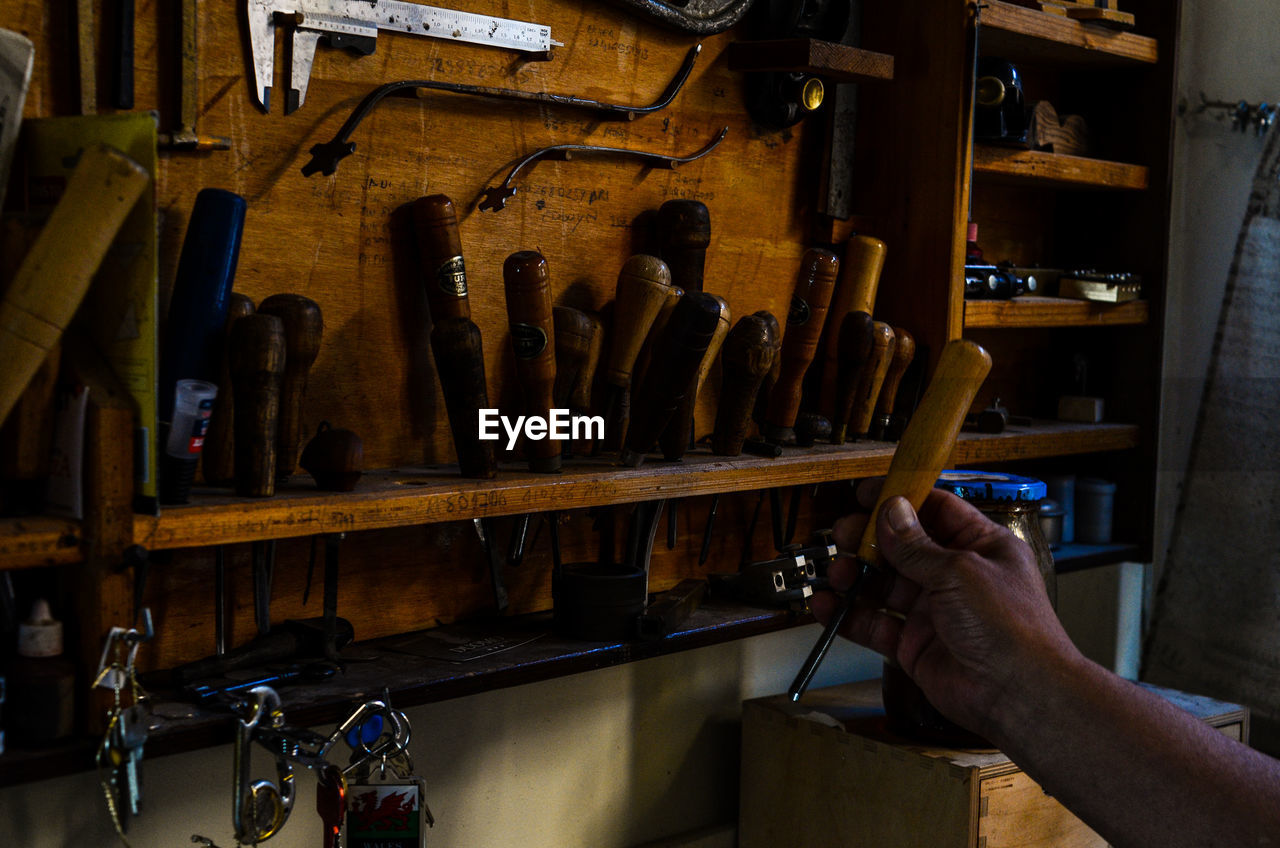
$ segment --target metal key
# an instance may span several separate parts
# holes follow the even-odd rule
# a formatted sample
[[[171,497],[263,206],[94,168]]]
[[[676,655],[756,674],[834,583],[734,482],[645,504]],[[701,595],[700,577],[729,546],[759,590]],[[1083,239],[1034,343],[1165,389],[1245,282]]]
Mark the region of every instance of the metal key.
[[[346,798],[347,782],[340,768],[330,764],[317,770],[316,799],[316,811],[320,815],[323,825],[323,848],[338,848],[338,841],[346,811]]]
[[[141,801],[141,764],[144,746],[149,734],[150,711],[143,702],[138,702],[120,712],[116,733],[117,741],[123,760],[121,764],[124,770],[125,784],[122,795],[129,814],[133,816],[138,815]]]

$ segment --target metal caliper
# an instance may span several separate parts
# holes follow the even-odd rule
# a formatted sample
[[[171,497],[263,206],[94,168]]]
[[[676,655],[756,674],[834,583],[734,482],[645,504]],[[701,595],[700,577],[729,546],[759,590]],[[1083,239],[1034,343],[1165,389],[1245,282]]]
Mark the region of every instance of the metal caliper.
[[[269,113],[274,69],[275,27],[286,26],[292,35],[287,55],[292,56],[285,110],[286,115],[300,108],[304,102],[316,48],[322,37],[329,46],[348,48],[366,56],[374,52],[378,29],[505,48],[530,53],[545,53],[562,43],[552,40],[549,26],[393,0],[246,0],[255,82],[255,92],[261,109]]]

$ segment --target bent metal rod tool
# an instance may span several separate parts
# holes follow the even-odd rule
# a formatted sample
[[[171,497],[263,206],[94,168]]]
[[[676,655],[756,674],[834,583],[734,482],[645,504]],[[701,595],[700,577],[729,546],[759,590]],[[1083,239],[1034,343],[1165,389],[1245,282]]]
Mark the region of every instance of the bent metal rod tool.
[[[886,478],[854,557],[859,565],[855,580],[805,661],[788,691],[792,701],[798,701],[808,686],[852,608],[861,582],[869,570],[880,565],[876,534],[876,517],[886,500],[902,495],[918,510],[936,481],[952,451],[961,425],[973,399],[991,367],[991,357],[981,346],[968,340],[957,339],[948,343],[943,350],[935,373],[893,456]]]
[[[611,103],[569,95],[515,90],[431,80],[406,80],[390,82],[375,88],[358,104],[333,138],[311,147],[312,159],[301,169],[304,176],[310,176],[318,171],[327,176],[334,173],[339,162],[356,151],[356,143],[349,140],[359,125],[383,99],[394,93],[421,98],[434,91],[586,109],[604,118],[622,118],[629,120],[663,109],[673,101],[690,74],[701,49],[701,43],[690,48],[680,68],[659,97],[647,106],[636,106]]]
[[[378,29],[543,54],[562,44],[553,40],[548,26],[485,15],[475,14],[397,0],[247,0],[248,24],[255,79],[255,93],[262,110],[269,112],[274,70],[275,28],[284,25],[291,29],[287,52],[292,58],[284,113],[294,113],[304,102],[317,44],[323,38],[330,46],[348,48],[365,56],[374,53]]]
[[[525,156],[516,163],[500,186],[485,189],[483,198],[478,205],[481,211],[496,211],[504,208],[506,200],[515,195],[517,190],[512,184],[519,171],[545,158],[556,158],[568,161],[581,154],[599,154],[639,158],[649,167],[661,165],[672,169],[706,156],[722,142],[728,131],[727,125],[706,145],[694,153],[681,157],[645,151],[592,145],[568,144],[545,147]]]

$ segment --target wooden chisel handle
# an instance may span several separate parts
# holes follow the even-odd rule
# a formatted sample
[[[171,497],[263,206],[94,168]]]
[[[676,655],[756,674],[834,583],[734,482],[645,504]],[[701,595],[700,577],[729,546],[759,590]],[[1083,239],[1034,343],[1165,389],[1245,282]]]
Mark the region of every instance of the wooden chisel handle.
[[[893,358],[896,342],[892,328],[886,323],[876,321],[873,326],[871,350],[862,368],[854,394],[852,411],[848,423],[849,430],[847,434],[855,438],[864,438],[869,432],[877,399]]]
[[[770,395],[764,435],[771,441],[784,442],[793,438],[793,427],[800,405],[803,378],[815,355],[839,268],[839,260],[833,252],[812,247],[803,256],[792,299],[782,342],[780,373]]]
[[[563,306],[557,306],[552,309],[555,344],[556,376],[552,398],[556,407],[568,409],[571,397],[579,386],[586,367],[599,322],[581,310]]]
[[[604,378],[610,384],[625,388],[630,385],[632,371],[641,347],[653,323],[671,292],[671,276],[667,265],[655,256],[637,255],[629,258],[620,271],[617,283],[613,316],[613,330]]]
[[[636,467],[643,462],[644,454],[653,447],[674,413],[685,393],[692,390],[698,367],[719,323],[721,308],[718,298],[703,292],[688,292],[678,303],[665,330],[661,343],[656,347],[649,374],[637,391],[634,405],[635,415],[628,430],[621,457],[624,464]]]
[[[720,305],[719,321],[700,363],[691,388],[685,394],[659,440],[665,459],[669,461],[677,461],[682,458],[688,447],[691,426],[697,397],[730,329],[730,311],[727,303],[723,298],[712,295]]]
[[[903,328],[893,328],[895,341],[892,359],[876,402],[872,432],[873,438],[884,439],[889,429],[896,402],[896,396],[903,377],[914,358],[916,347],[913,335]]]
[[[297,294],[275,294],[264,299],[258,307],[258,314],[274,315],[280,319],[284,333],[286,354],[280,392],[280,405],[277,441],[276,471],[278,482],[284,482],[293,472],[302,446],[304,431],[302,411],[309,371],[319,353],[323,332],[323,317],[319,306],[313,299]]]
[[[839,331],[845,316],[857,312],[872,315],[887,249],[885,243],[879,239],[863,235],[854,235],[845,244],[839,275],[829,310],[828,330],[824,339],[822,353],[819,410],[822,415],[832,419],[836,413],[840,367],[844,362],[839,352]]]
[[[917,511],[937,481],[951,454],[964,419],[991,367],[991,357],[983,347],[969,340],[955,339],[944,347],[936,370],[894,453],[884,484],[871,512],[872,516],[856,553],[864,563],[878,564],[879,556],[876,540],[876,517],[885,500],[901,494]]]
[[[242,496],[267,497],[274,495],[276,479],[276,458],[281,384],[285,369],[286,343],[283,322],[275,315],[257,313],[240,318],[231,326],[228,355],[234,400],[234,436],[236,493]]]
[[[254,302],[243,294],[232,292],[228,298],[227,318],[223,333],[219,361],[219,371],[216,382],[220,389],[215,399],[201,456],[202,471],[205,482],[214,486],[233,485],[235,475],[234,452],[234,393],[231,389],[231,379],[228,355],[231,326],[239,319],[255,312]]]
[[[809,684],[852,608],[862,576],[871,567],[881,563],[877,541],[877,518],[884,503],[891,497],[903,496],[918,510],[938,478],[952,452],[963,420],[991,366],[990,356],[982,347],[969,340],[955,339],[944,347],[936,370],[891,460],[887,474],[856,553],[860,569],[853,585],[823,631],[788,690],[791,700],[798,701]]]
[[[760,387],[772,368],[777,350],[775,331],[777,321],[770,321],[757,313],[739,319],[724,341],[721,356],[723,379],[712,440],[712,453],[724,456],[736,456],[740,454],[751,424],[751,415]]]
[[[875,329],[875,323],[869,313],[855,310],[845,316],[839,329],[838,365],[835,398],[830,443],[840,445],[846,441],[858,386],[863,369],[871,353]]]
[[[0,360],[4,369],[0,381],[0,423],[8,415],[73,316],[123,222],[152,180],[146,170],[123,154],[102,144],[84,149],[60,199],[0,300]]]
[[[555,341],[549,270],[545,258],[537,251],[520,251],[510,255],[504,263],[503,274],[511,341],[515,359],[515,373],[520,384],[526,415],[549,419],[554,402],[553,395],[556,376]],[[526,446],[531,471],[544,473],[559,472],[561,465],[561,442],[546,435],[539,439],[528,438]]]
[[[489,407],[484,364],[481,331],[469,317],[452,317],[433,322],[430,340],[461,474],[464,478],[489,479],[496,476],[497,468],[493,441],[479,439],[478,410]]]
[[[687,291],[703,291],[706,252],[711,240],[711,225],[707,206],[698,200],[675,199],[664,202],[658,210],[657,223],[661,257],[667,264],[671,273],[672,284]]]
[[[570,408],[590,411],[592,407],[592,389],[604,347],[605,337],[603,322],[597,314],[585,313],[591,325],[591,334],[586,356],[579,377],[575,382],[568,399]]]
[[[459,317],[470,318],[467,278],[455,206],[450,198],[442,193],[418,198],[412,205],[412,217],[424,281],[424,288],[429,310],[433,321]]]

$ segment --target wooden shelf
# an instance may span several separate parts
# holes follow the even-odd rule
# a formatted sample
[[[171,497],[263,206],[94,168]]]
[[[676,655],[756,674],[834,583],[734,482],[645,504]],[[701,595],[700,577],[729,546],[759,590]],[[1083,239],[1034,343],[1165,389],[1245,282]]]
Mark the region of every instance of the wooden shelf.
[[[321,493],[300,480],[281,488],[272,499],[248,499],[196,489],[192,505],[166,509],[160,517],[134,515],[134,541],[152,550],[202,546],[417,525],[676,497],[686,497],[875,476],[886,472],[895,447],[892,443],[869,441],[837,447],[788,448],[776,459],[745,457],[728,459],[700,451],[690,452],[682,463],[648,462],[638,469],[619,467],[607,459],[576,459],[568,462],[565,473],[551,477],[503,468],[495,480],[461,480],[452,467],[365,472],[355,493]],[[1130,448],[1137,444],[1137,427],[1046,422],[1029,427],[1011,427],[999,435],[963,433],[950,460],[953,466]]]
[[[794,38],[790,39],[732,42],[727,49],[729,70],[750,72],[765,71],[802,72],[817,75],[835,83],[890,81],[894,76],[894,56],[818,39]]]
[[[1000,0],[986,0],[981,11],[981,48],[987,55],[998,55],[1016,62],[1027,63],[1099,67],[1132,64],[1153,64],[1159,59],[1157,40],[1149,37],[1115,30],[1102,25],[1077,21]]]
[[[82,561],[80,526],[76,520],[42,516],[0,519],[0,571],[43,566],[72,564]]]
[[[586,642],[552,634],[550,613],[441,626],[435,629],[353,644],[342,653],[361,660],[347,663],[344,672],[322,683],[281,685],[278,689],[289,725],[304,727],[335,724],[345,718],[355,705],[388,689],[393,706],[408,707],[559,677],[754,636],[813,622],[811,616],[714,600],[696,609],[679,632],[656,641]],[[233,742],[234,722],[229,712],[196,706],[149,680],[145,682],[152,694],[152,724],[146,747],[147,758],[183,752]],[[82,739],[51,749],[36,751],[9,750],[0,756],[0,787],[92,770],[94,751],[99,740]],[[479,638],[506,640],[512,648],[462,663],[426,656]]]
[[[1149,185],[1149,172],[1147,167],[1085,157],[1061,155],[1046,152],[976,143],[973,154],[974,178],[991,182],[1033,187],[1110,190],[1146,190]]]
[[[1142,325],[1148,323],[1150,311],[1148,301],[1138,300],[1115,304],[1075,299],[1025,295],[1007,300],[966,300],[964,304],[964,325],[966,329],[991,328],[1040,328],[1057,327]]]

